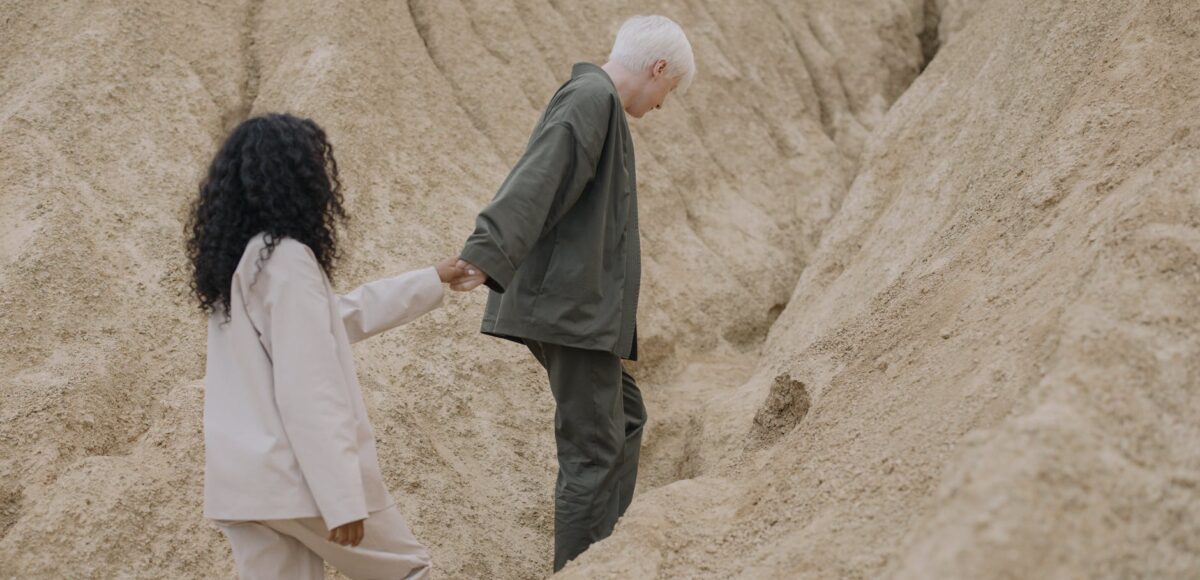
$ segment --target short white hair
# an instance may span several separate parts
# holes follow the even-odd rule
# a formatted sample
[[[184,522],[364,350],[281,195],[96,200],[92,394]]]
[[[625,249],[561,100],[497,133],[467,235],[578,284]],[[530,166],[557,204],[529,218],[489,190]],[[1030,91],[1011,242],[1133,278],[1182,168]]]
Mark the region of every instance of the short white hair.
[[[659,60],[665,60],[667,64],[666,75],[670,78],[681,78],[677,90],[685,93],[695,74],[694,56],[691,45],[681,27],[668,17],[656,15],[647,16],[635,16],[626,20],[618,30],[609,59],[620,64],[633,72],[641,72],[649,68]]]

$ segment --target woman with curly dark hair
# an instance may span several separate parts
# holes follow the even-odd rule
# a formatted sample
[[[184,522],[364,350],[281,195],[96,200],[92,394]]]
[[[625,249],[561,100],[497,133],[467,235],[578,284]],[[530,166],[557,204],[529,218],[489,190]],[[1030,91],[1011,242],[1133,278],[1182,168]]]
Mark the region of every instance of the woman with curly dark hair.
[[[345,295],[335,294],[329,280],[338,256],[336,228],[346,220],[334,154],[323,130],[312,121],[284,114],[270,114],[246,120],[231,133],[213,160],[191,210],[187,248],[193,268],[192,288],[201,309],[209,315],[204,421],[206,456],[204,511],[229,538],[240,577],[247,578],[323,578],[323,559],[351,577],[426,577],[431,560],[399,514],[380,474],[374,439],[355,372],[350,344],[412,320],[442,304],[443,284],[464,276],[450,258],[434,266],[369,283]]]

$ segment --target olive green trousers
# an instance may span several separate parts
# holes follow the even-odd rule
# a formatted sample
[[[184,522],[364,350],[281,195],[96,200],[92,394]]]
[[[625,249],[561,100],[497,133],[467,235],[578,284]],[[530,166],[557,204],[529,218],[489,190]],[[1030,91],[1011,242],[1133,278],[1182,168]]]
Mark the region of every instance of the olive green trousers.
[[[608,536],[631,502],[635,488],[643,427],[646,421],[646,413],[641,394],[633,377],[626,372],[619,357],[610,353],[526,340],[526,344],[547,372],[556,404],[555,431],[559,469],[555,491],[555,544],[554,571],[559,570],[595,542]]]

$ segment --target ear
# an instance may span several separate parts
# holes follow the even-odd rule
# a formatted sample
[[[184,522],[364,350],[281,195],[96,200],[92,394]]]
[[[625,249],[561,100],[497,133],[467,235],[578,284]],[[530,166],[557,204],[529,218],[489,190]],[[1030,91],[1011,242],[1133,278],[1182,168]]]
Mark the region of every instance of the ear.
[[[668,64],[666,60],[660,59],[655,62],[652,68],[652,76],[657,77],[665,74]]]

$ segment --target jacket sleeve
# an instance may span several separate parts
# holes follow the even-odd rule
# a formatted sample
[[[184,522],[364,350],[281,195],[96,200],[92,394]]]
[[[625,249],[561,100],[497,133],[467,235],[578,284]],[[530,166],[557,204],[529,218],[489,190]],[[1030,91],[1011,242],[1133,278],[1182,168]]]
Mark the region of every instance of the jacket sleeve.
[[[590,134],[580,135],[571,124],[560,122],[546,125],[531,141],[526,151],[511,171],[491,203],[482,210],[477,218],[475,231],[468,239],[459,257],[480,268],[488,277],[487,285],[494,291],[503,292],[508,286],[525,257],[540,237],[553,226],[551,215],[561,217],[579,198],[594,175],[600,147],[594,142],[596,138]]]
[[[338,310],[350,341],[357,342],[413,320],[441,305],[444,293],[444,289],[435,267],[430,267],[365,284],[346,294],[338,296]]]
[[[340,364],[331,319],[330,293],[319,264],[306,245],[286,238],[280,242],[263,264],[247,295],[250,306],[259,312],[259,327],[271,357],[275,399],[285,433],[321,515],[329,529],[368,517],[357,447],[357,420],[354,415],[346,379]]]

